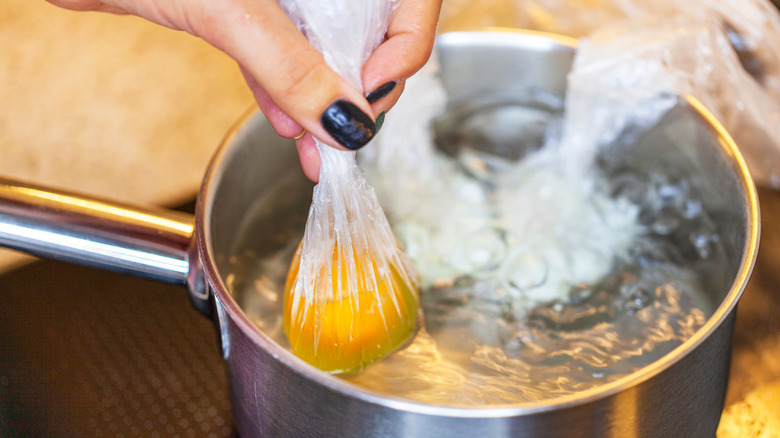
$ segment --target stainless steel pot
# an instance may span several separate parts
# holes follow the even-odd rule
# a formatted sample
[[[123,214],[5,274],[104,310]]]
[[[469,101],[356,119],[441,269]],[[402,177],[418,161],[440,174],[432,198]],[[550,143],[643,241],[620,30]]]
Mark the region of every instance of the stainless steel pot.
[[[289,142],[276,136],[260,113],[252,113],[234,127],[209,166],[199,197],[195,217],[162,211],[149,211],[51,191],[11,181],[0,181],[0,245],[44,256],[58,258],[187,285],[194,306],[215,321],[228,373],[237,429],[241,436],[328,436],[351,437],[379,436],[650,437],[714,437],[725,397],[736,305],[751,272],[758,246],[759,218],[756,192],[739,152],[718,122],[693,98],[684,98],[656,127],[629,148],[622,149],[620,159],[664,170],[672,163],[686,167],[705,206],[713,214],[727,254],[729,284],[710,284],[709,297],[717,310],[696,335],[659,360],[630,375],[594,389],[542,402],[469,409],[435,406],[377,395],[310,367],[271,340],[248,320],[226,286],[237,236],[255,202],[273,183],[294,173],[302,181],[295,149]],[[526,32],[496,31],[443,34],[437,44],[445,86],[457,101],[488,95],[562,96],[574,52],[574,40]]]

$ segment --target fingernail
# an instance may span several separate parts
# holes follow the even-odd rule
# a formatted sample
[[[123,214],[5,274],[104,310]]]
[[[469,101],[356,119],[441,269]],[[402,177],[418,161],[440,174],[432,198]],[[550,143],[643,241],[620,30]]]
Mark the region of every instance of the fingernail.
[[[376,133],[378,133],[383,125],[385,118],[386,113],[387,112],[383,111],[378,116],[375,123],[376,123]]]
[[[329,106],[323,113],[321,117],[321,123],[327,132],[342,145],[351,150],[356,150],[362,147],[372,139],[376,132],[376,125],[372,119],[359,108],[355,105],[347,100],[339,99]]]
[[[366,100],[372,104],[378,101],[388,95],[397,85],[397,81],[392,81],[384,84],[380,86],[373,91],[366,95]]]

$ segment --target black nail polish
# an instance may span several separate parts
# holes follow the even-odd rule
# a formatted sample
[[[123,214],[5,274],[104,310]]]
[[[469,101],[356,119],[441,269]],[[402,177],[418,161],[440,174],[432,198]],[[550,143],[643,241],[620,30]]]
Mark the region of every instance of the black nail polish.
[[[321,123],[327,132],[336,140],[345,147],[351,150],[356,150],[362,147],[372,139],[376,132],[376,125],[372,119],[359,108],[355,105],[347,100],[339,99],[329,106],[323,113],[321,117]]]
[[[384,84],[380,86],[366,96],[367,101],[372,104],[378,101],[388,95],[396,87],[397,83],[396,81],[392,81]]]
[[[375,123],[376,125],[376,132],[378,133],[381,129],[385,120],[385,118],[386,112],[384,111],[378,115]]]

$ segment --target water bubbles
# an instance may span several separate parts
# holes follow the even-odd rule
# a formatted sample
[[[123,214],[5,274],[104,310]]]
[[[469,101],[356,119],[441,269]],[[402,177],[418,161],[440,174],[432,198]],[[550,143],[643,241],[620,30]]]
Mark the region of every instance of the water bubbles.
[[[656,175],[657,187],[650,186],[656,190],[651,197],[653,213],[654,219],[650,225],[651,230],[656,234],[661,235],[669,235],[676,231],[682,223],[684,219],[685,209],[688,193],[688,185],[683,181],[677,184],[666,181],[663,177]]]
[[[504,348],[507,354],[514,356],[522,349],[525,344],[522,337],[516,334],[514,334],[508,341],[504,343]]]
[[[471,268],[475,271],[490,271],[496,269],[504,258],[506,250],[505,234],[502,230],[494,228],[484,228],[471,233],[467,236],[464,243],[464,250],[466,259]]]
[[[615,196],[630,199],[639,207],[639,220],[644,230],[642,238],[637,241],[637,245],[629,251],[629,259],[634,260],[638,268],[653,270],[666,263],[698,270],[712,285],[726,280],[722,271],[703,262],[721,263],[723,257],[719,231],[705,210],[694,181],[676,170],[672,166],[664,173],[652,173],[638,169],[607,169],[613,175],[609,180],[611,193]],[[637,310],[630,306],[626,310]]]
[[[628,193],[637,201],[641,209],[640,220],[652,234],[663,236],[671,235],[678,230],[688,216],[695,212],[695,203],[689,203],[690,190],[688,183],[684,180],[675,182],[663,175],[657,174],[652,174],[644,178],[636,178],[637,182],[645,179],[644,192],[640,194],[634,193]],[[625,186],[625,181],[619,183]],[[624,174],[623,179],[627,178]],[[638,190],[635,186],[634,191]]]
[[[634,261],[638,268],[651,268],[662,263],[665,257],[660,249],[654,246],[648,240],[639,240],[635,246],[630,249],[626,259]]]
[[[574,285],[570,289],[568,302],[572,305],[579,305],[592,294],[592,291],[590,285],[583,283]]]
[[[685,203],[683,214],[683,217],[689,220],[695,219],[699,217],[703,214],[703,209],[701,201],[697,199],[688,199]]]
[[[518,296],[523,297],[530,295],[534,295],[534,289],[538,288],[544,285],[548,277],[550,267],[540,252],[537,252],[530,248],[516,249],[508,258],[499,275],[506,285],[508,289]]]
[[[610,182],[610,195],[615,198],[623,198],[635,204],[641,204],[646,195],[647,182],[642,177],[642,176],[635,173],[625,172],[613,177]]]
[[[635,283],[623,285],[621,288],[621,294],[623,298],[622,306],[624,310],[630,314],[633,314],[643,309],[652,303],[653,297],[651,293],[643,286]]]
[[[689,235],[689,240],[699,257],[703,260],[709,259],[716,250],[720,240],[719,236],[711,228],[703,224],[702,225],[692,230]]]
[[[658,174],[654,174],[655,180],[658,185],[657,189],[657,196],[660,206],[677,206],[678,208],[683,205],[687,198],[689,191],[689,183],[685,180],[674,182],[670,181],[662,175]]]
[[[650,226],[653,233],[660,235],[670,235],[680,226],[681,222],[678,212],[672,207],[663,207],[656,212]]]

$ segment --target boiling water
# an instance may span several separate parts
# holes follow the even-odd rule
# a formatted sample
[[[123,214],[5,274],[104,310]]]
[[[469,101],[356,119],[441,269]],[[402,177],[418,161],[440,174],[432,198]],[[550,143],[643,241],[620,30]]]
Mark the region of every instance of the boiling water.
[[[614,255],[606,271],[597,281],[569,285],[565,299],[558,298],[545,302],[513,299],[512,291],[489,279],[465,275],[448,282],[432,282],[421,291],[422,327],[412,343],[359,374],[341,378],[377,392],[429,403],[453,406],[478,406],[543,400],[598,386],[626,375],[662,357],[691,336],[714,311],[713,302],[706,292],[729,285],[724,254],[714,227],[684,172],[651,173],[602,160],[597,182],[599,194],[635,206],[637,231],[625,254]],[[259,199],[238,237],[227,285],[252,321],[279,344],[289,348],[282,329],[282,291],[292,255],[300,239],[312,188],[295,175],[271,188]]]

